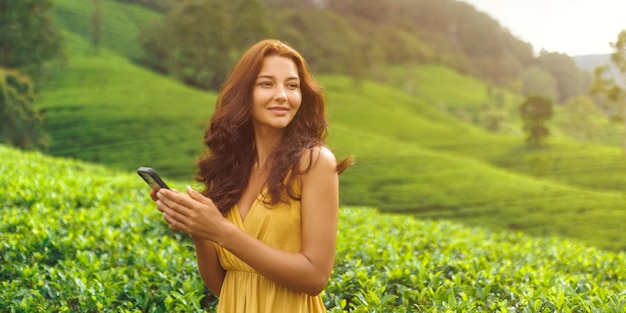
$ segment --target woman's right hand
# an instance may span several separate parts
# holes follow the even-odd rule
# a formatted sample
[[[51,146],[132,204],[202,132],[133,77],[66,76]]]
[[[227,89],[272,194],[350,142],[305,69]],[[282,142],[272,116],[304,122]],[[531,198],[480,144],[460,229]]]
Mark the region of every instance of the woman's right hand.
[[[161,188],[158,186],[156,186],[152,188],[150,192],[150,196],[152,200],[156,202],[158,200],[157,195],[156,195],[158,191]]]

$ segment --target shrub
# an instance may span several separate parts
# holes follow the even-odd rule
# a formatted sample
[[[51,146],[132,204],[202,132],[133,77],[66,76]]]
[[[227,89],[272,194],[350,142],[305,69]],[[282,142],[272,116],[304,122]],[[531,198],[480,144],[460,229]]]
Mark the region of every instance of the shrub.
[[[147,194],[147,186],[133,173],[115,172],[107,168],[63,159],[55,159],[33,152],[21,152],[0,146],[0,264],[0,306],[6,312],[182,312],[200,312],[214,309],[216,299],[205,288],[198,273],[192,244],[188,237],[169,231]],[[340,220],[335,268],[323,297],[329,312],[572,312],[623,312],[626,307],[626,257],[623,253],[613,253],[555,238],[531,238],[521,234],[491,231],[443,221],[418,220],[405,215],[382,214],[373,209],[343,207],[340,211]],[[180,183],[172,182],[172,187],[179,188]]]

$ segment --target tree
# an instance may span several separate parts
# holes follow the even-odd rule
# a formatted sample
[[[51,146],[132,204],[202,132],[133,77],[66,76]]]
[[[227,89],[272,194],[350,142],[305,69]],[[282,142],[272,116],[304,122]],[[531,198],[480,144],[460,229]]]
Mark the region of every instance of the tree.
[[[167,73],[188,84],[204,89],[216,89],[224,81],[238,54],[250,44],[256,41],[270,36],[270,29],[260,0],[243,0],[233,1],[211,0],[181,0],[172,2],[165,18],[142,30],[140,41],[145,54],[143,61],[151,67]],[[239,18],[241,13],[243,18]]]
[[[556,80],[551,74],[551,73],[540,67],[536,66],[531,66],[522,73],[521,78],[523,86],[522,87],[522,94],[527,97],[533,95],[537,95],[545,97],[554,101],[558,99],[558,92]]]
[[[583,71],[579,69],[574,60],[566,54],[550,52],[542,50],[537,60],[542,68],[551,73],[555,80],[558,93],[557,98],[554,98],[554,101],[560,103],[565,103],[566,101],[575,97],[586,93],[584,82],[584,76]]]
[[[546,122],[553,117],[552,105],[552,101],[544,97],[538,96],[530,96],[520,107],[520,114],[523,121],[523,128],[527,133],[526,143],[530,146],[536,147],[541,145],[546,138],[551,134],[547,127]]]
[[[93,0],[94,7],[91,20],[92,24],[92,42],[97,53],[99,48],[101,40],[102,35],[103,13],[102,5],[101,0]]]
[[[239,51],[245,51],[251,45],[269,35],[273,33],[268,19],[263,17],[267,15],[265,11],[265,5],[259,0],[238,0],[234,1],[230,1],[231,6],[229,9],[231,18],[228,22],[229,28],[228,30],[233,48]]]
[[[597,108],[595,103],[587,96],[579,96],[565,103],[562,109],[560,123],[562,128],[569,134],[578,140],[583,141],[594,141],[600,126],[599,124],[603,117],[602,112]]]
[[[43,119],[39,112],[32,106],[34,99],[34,86],[32,81],[28,76],[21,74],[15,70],[7,70],[0,67],[0,142],[10,144],[19,148],[26,149],[33,148],[42,149],[46,147],[48,143],[48,138],[43,129]]]
[[[501,131],[508,115],[507,111],[504,109],[506,102],[506,97],[503,91],[495,88],[491,85],[487,85],[486,89],[486,93],[489,99],[489,103],[484,105],[481,114],[482,124],[484,128],[491,132],[497,132]]]
[[[51,16],[52,0],[32,0],[6,1],[0,3],[0,66],[7,68],[17,68],[24,72],[32,75],[40,70],[44,62],[60,55],[62,51],[62,38],[60,30],[55,24]]]
[[[277,37],[287,42],[302,53],[313,71],[321,72],[349,74],[358,81],[362,72],[357,71],[359,66],[363,66],[364,57],[361,50],[362,39],[347,20],[330,10],[290,10],[282,14],[276,14],[273,18],[280,23],[291,27],[276,27],[276,33]]]
[[[35,98],[34,84],[28,74],[33,75],[39,74],[45,62],[61,55],[63,43],[61,33],[51,17],[52,0],[22,0],[18,1],[0,1],[0,142],[10,144],[25,149],[33,148],[44,149],[48,142],[48,138],[43,129],[43,119],[41,115],[33,106]]]
[[[169,7],[169,5],[174,1],[170,0],[118,0],[116,1],[133,3],[146,7],[151,8],[155,10],[163,12],[167,10]]]
[[[594,74],[594,82],[591,88],[591,93],[600,96],[606,100],[606,108],[613,120],[624,122],[623,139],[623,152],[626,156],[626,65],[626,29],[619,33],[617,41],[611,44],[614,50],[611,56],[611,61],[616,67],[621,75],[621,81],[616,81],[616,79],[605,78],[609,69],[609,65],[600,66],[595,69]],[[620,80],[619,76],[617,79]]]

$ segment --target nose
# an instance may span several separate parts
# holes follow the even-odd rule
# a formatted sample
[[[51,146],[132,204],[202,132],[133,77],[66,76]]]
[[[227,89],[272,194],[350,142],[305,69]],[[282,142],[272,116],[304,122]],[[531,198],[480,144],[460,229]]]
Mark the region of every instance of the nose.
[[[277,89],[274,99],[279,102],[283,102],[287,100],[287,97],[285,88],[281,86],[280,85]]]

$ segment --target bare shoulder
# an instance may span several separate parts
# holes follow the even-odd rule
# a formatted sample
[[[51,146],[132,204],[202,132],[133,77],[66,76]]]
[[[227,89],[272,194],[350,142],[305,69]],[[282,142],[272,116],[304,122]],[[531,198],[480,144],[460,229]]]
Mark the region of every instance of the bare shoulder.
[[[301,160],[301,165],[300,170],[305,171],[324,172],[331,171],[335,172],[337,168],[337,163],[336,158],[334,154],[328,147],[322,146],[316,146],[311,149],[306,150],[302,155]]]

